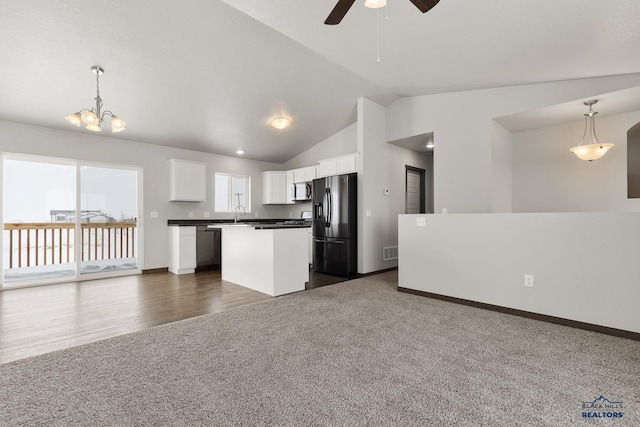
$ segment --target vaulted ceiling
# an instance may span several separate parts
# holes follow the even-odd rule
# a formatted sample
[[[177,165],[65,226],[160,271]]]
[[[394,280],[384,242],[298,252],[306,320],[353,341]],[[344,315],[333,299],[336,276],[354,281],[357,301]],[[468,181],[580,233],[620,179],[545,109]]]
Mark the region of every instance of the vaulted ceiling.
[[[335,1],[268,0],[149,0],[123,1],[69,0],[58,2],[0,0],[0,119],[91,134],[87,129],[71,127],[62,117],[92,105],[95,94],[95,77],[90,71],[91,65],[100,65],[106,70],[99,83],[104,106],[129,122],[126,131],[112,135],[107,128],[102,134],[125,139],[235,156],[239,148],[249,158],[282,163],[356,121],[356,100],[364,95],[386,106],[400,97],[521,84],[640,72],[640,2],[636,0],[443,0],[427,14],[420,13],[408,0],[389,0],[386,9],[368,9],[358,0],[339,26],[323,25]],[[278,131],[267,124],[278,113],[292,117],[292,127]]]

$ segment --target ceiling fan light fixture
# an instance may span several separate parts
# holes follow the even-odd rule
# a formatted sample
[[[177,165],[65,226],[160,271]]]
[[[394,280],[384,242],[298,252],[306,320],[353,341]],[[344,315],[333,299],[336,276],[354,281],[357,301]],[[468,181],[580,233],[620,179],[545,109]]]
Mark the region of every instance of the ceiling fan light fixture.
[[[365,0],[364,4],[367,8],[371,8],[375,9],[380,8],[386,6],[387,2],[386,0]]]
[[[593,111],[592,106],[598,102],[598,99],[585,101],[584,104],[589,107],[589,112],[583,116],[585,116],[585,127],[582,139],[577,146],[570,148],[570,152],[574,153],[579,159],[587,161],[597,160],[606,154],[606,152],[615,145],[611,143],[602,143],[598,140],[595,127],[595,115],[599,113]]]
[[[270,121],[270,124],[273,128],[281,130],[286,128],[290,126],[292,124],[292,120],[288,117],[282,116],[277,116]]]
[[[101,132],[102,130],[100,126],[96,124],[87,124],[85,128],[88,130],[96,132]]]

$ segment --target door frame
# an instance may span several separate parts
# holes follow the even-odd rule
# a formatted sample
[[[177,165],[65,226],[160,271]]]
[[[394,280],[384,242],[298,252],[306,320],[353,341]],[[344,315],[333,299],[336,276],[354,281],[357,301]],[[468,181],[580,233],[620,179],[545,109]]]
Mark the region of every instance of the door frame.
[[[81,281],[131,275],[141,274],[144,257],[144,243],[143,186],[143,169],[137,166],[62,158],[16,153],[0,153],[0,172],[3,184],[0,188],[0,223],[4,225],[4,160],[29,161],[39,163],[48,163],[75,166],[76,180],[76,218],[80,218],[81,203],[81,170],[82,166],[129,170],[137,172],[136,192],[137,196],[137,231],[138,237],[137,242],[137,268],[88,274],[81,274],[81,223],[77,220],[75,224],[74,242],[75,275],[27,280],[16,282],[12,282],[10,287],[6,287],[4,281],[4,253],[0,260],[0,291],[7,289],[14,289],[24,287],[47,285],[75,281]],[[0,235],[0,242],[4,249],[4,226],[3,231]]]
[[[426,186],[426,180],[425,176],[427,170],[408,165],[405,165],[405,183],[404,187],[405,199],[405,214],[406,212],[406,195],[408,179],[408,172],[414,172],[420,175],[420,187],[419,204],[419,209],[421,214],[426,212],[426,199],[425,195],[426,191],[425,184]]]

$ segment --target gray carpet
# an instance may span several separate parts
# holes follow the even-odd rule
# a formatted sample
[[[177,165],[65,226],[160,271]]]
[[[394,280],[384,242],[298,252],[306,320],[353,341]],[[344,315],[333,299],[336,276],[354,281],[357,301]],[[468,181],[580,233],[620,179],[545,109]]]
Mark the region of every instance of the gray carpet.
[[[78,347],[0,365],[0,425],[119,426],[280,425],[561,426],[583,425],[640,426],[640,342],[617,338],[397,292],[395,271],[265,301],[222,313],[208,315]],[[602,396],[622,403],[623,419],[582,419],[582,403]]]

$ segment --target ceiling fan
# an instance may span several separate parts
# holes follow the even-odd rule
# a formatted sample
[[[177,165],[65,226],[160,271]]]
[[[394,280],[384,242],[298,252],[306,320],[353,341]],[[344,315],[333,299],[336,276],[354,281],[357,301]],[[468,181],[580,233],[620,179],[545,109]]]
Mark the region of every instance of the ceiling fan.
[[[325,21],[325,24],[330,25],[336,25],[340,23],[355,1],[356,0],[338,0],[336,5],[328,17]],[[410,0],[421,12],[426,13],[436,5],[440,0]],[[372,6],[375,7],[385,6],[386,1],[382,2],[378,1],[379,6]]]

